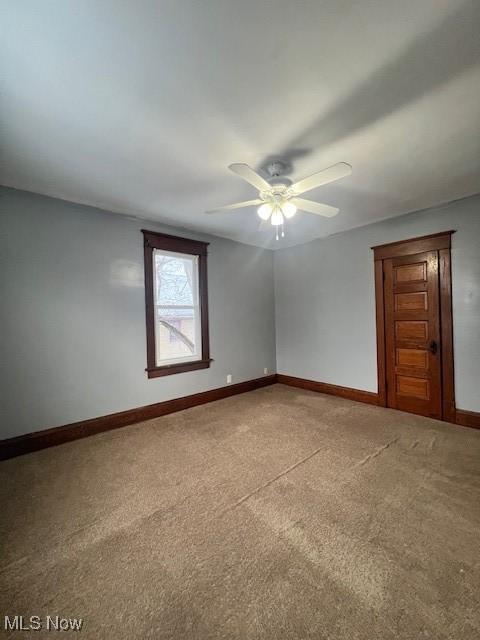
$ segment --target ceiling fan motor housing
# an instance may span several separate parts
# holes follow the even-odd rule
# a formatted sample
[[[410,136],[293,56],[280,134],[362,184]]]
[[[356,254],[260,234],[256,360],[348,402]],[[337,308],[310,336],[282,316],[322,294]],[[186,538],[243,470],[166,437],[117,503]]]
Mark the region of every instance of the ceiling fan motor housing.
[[[270,178],[269,177],[268,181],[270,185],[274,186],[278,185],[282,185],[287,187],[291,185],[292,181],[288,178],[284,176],[274,176]]]

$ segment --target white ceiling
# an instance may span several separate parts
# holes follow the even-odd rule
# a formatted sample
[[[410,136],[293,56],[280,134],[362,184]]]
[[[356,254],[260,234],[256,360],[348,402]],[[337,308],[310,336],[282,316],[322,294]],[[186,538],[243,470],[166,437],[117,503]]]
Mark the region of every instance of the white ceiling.
[[[3,143],[6,160],[0,177],[3,184],[273,248],[291,245],[464,196],[480,191],[480,8],[479,0],[165,0],[91,0],[73,1],[2,0]],[[214,216],[204,215],[204,210],[257,196],[254,190],[226,169],[231,162],[246,162],[259,169],[272,157],[291,161],[291,179],[298,179],[342,160],[353,165],[353,176],[309,193],[309,197],[340,207],[340,214],[331,220],[300,212],[288,223],[286,240],[275,242],[271,225],[260,231],[255,208]]]

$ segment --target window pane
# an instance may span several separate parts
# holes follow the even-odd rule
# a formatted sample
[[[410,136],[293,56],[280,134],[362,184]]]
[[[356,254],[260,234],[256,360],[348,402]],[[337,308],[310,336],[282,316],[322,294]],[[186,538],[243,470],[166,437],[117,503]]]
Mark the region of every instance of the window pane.
[[[154,250],[153,258],[154,262],[155,325],[156,351],[156,365],[169,364],[177,362],[197,360],[201,359],[201,332],[198,293],[198,256]]]
[[[193,306],[193,276],[192,271],[196,265],[197,258],[194,256],[189,256],[178,254],[168,253],[154,250],[155,271],[157,278],[157,304],[162,305],[189,305]]]

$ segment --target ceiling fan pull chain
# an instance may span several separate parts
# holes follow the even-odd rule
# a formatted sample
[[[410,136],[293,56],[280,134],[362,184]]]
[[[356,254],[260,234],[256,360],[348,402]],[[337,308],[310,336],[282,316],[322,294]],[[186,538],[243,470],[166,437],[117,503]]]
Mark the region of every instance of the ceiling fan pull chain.
[[[279,239],[278,230],[278,225],[276,228],[276,241],[280,240]]]
[[[281,237],[283,238],[285,237],[284,226],[284,225],[282,222]]]

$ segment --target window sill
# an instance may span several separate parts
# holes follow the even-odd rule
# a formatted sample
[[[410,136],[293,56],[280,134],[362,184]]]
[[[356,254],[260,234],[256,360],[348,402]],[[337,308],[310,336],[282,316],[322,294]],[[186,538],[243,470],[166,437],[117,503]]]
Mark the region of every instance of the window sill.
[[[146,369],[148,378],[153,378],[181,373],[201,369],[205,369],[210,367],[211,358],[206,360],[201,360],[167,365]]]

